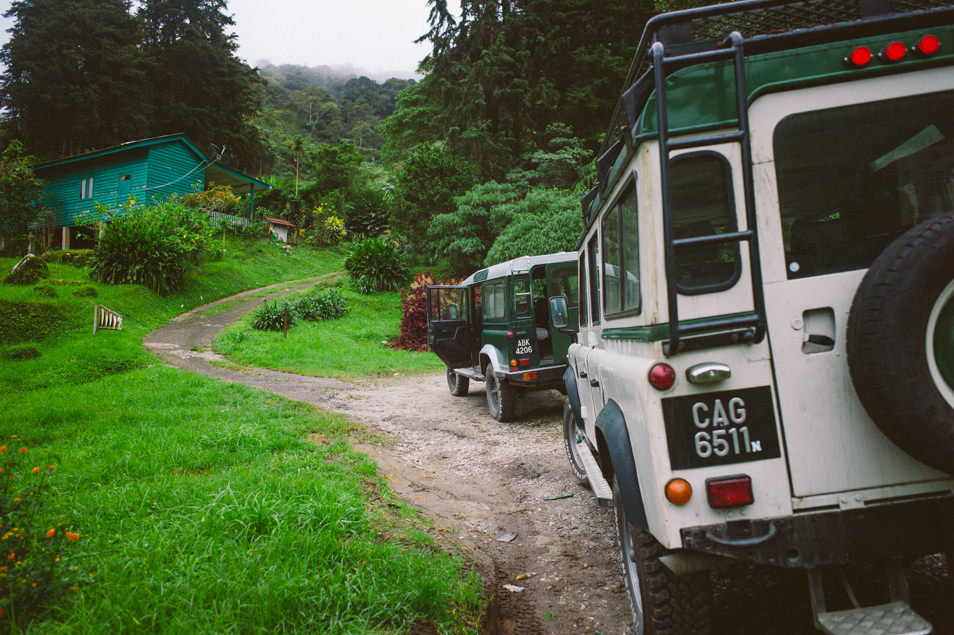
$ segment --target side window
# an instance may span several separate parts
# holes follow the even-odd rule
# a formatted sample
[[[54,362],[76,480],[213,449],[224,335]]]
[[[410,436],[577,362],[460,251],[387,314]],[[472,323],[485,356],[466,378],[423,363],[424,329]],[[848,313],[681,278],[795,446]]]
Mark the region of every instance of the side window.
[[[504,318],[506,309],[505,298],[505,283],[502,279],[494,282],[486,283],[482,286],[483,309],[483,318],[492,320]]]
[[[603,247],[603,285],[605,296],[604,313],[609,317],[620,314],[639,314],[641,306],[639,267],[638,228],[638,212],[635,185],[635,181],[625,192],[622,197],[605,216],[602,223]]]
[[[598,266],[599,260],[599,254],[598,239],[595,234],[590,240],[587,248],[588,258],[589,275],[590,297],[589,295],[592,323],[595,325],[600,323],[600,297],[599,274]]]
[[[579,257],[578,273],[579,289],[579,322],[581,327],[589,325],[588,310],[588,304],[586,278],[586,251],[584,250]]]
[[[673,158],[671,170],[671,204],[673,235],[676,240],[735,232],[737,227],[730,166],[724,156],[711,152],[698,152]],[[724,244],[684,245],[676,248],[676,282],[679,293],[690,295],[719,291],[732,287],[741,275],[738,243]]]
[[[514,293],[514,298],[515,314],[520,315],[525,315],[530,312],[531,302],[531,294],[528,279],[522,275],[513,277]]]

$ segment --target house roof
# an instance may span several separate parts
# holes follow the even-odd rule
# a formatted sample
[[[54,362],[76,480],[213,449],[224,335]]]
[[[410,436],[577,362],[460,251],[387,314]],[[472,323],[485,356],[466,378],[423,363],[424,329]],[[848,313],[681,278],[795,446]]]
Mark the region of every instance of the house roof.
[[[245,187],[251,188],[270,189],[268,185],[259,180],[219,164],[215,161],[211,161],[188,140],[184,134],[179,133],[126,142],[119,145],[37,164],[33,166],[33,171],[42,171],[52,168],[109,156],[135,149],[177,142],[181,143],[202,162],[206,164],[206,180],[219,185],[226,185],[240,191]]]
[[[272,224],[282,226],[295,227],[295,225],[287,220],[265,216],[263,216],[264,220],[265,220]]]

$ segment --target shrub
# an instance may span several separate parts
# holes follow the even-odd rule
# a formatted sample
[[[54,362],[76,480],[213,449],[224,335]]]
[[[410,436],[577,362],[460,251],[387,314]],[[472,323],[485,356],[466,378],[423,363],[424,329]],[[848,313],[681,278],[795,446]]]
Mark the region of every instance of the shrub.
[[[35,255],[29,254],[18,262],[4,280],[4,284],[19,285],[28,285],[33,284],[49,275],[49,268],[45,261]]]
[[[374,281],[369,278],[359,278],[357,279],[353,279],[351,286],[354,291],[363,295],[372,295],[377,291]]]
[[[56,288],[47,283],[41,283],[33,286],[33,292],[39,295],[49,298],[57,298],[57,293]]]
[[[292,305],[292,310],[298,318],[308,321],[315,321],[337,319],[343,316],[348,310],[347,303],[339,290],[333,288],[321,289],[317,288],[300,298]]]
[[[119,210],[101,212],[109,220],[91,257],[91,274],[94,279],[111,284],[141,284],[163,296],[181,289],[188,266],[198,260],[213,231],[212,220],[201,212],[167,201],[154,207],[138,207],[131,205]]]
[[[83,285],[78,288],[72,292],[72,295],[78,297],[98,297],[98,292],[96,288],[90,285]]]
[[[409,275],[403,256],[399,251],[395,243],[383,238],[369,238],[355,245],[345,261],[345,267],[356,282],[365,279],[362,285],[362,293],[367,293],[367,289],[373,291],[395,291],[405,282]]]
[[[396,348],[413,351],[427,351],[426,334],[427,327],[426,290],[427,285],[444,284],[456,284],[457,281],[453,279],[435,280],[428,269],[418,274],[409,288],[400,289],[401,297],[402,315],[400,335],[393,345]]]
[[[2,359],[14,361],[19,360],[35,359],[40,357],[41,355],[40,351],[33,346],[27,345],[11,346],[3,351],[0,355]]]
[[[345,224],[343,220],[331,212],[331,208],[323,203],[313,210],[310,220],[312,227],[299,229],[299,235],[303,241],[320,248],[339,244],[346,236]]]
[[[32,340],[41,340],[57,331],[66,319],[64,312],[56,304],[49,302],[15,302],[0,300],[0,344],[6,344]]]
[[[56,474],[55,455],[30,449],[15,435],[9,439],[11,447],[0,445],[0,465],[3,477],[0,481],[0,530],[2,537],[0,576],[0,619],[9,618],[11,624],[22,622],[32,609],[48,604],[69,588],[74,589],[81,578],[78,570],[67,561],[67,554],[80,536],[64,523],[52,504],[49,480]]]
[[[281,331],[283,329],[286,309],[288,310],[288,327],[294,326],[295,314],[288,302],[280,302],[276,300],[267,300],[255,312],[252,325],[254,329],[261,330]]]

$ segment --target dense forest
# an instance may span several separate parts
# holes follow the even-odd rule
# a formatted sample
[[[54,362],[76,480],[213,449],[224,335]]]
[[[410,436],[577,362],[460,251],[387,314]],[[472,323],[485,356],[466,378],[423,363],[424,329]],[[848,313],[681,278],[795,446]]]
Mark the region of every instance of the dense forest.
[[[226,164],[266,180],[273,188],[256,200],[263,211],[289,219],[316,241],[328,240],[326,228],[343,222],[350,239],[384,234],[423,262],[442,262],[460,276],[485,263],[522,255],[573,248],[580,228],[578,199],[593,181],[592,162],[645,22],[655,11],[699,4],[691,0],[462,0],[460,14],[449,12],[446,0],[428,0],[430,29],[420,37],[432,47],[420,66],[421,81],[395,78],[380,84],[365,77],[338,78],[320,69],[285,65],[253,69],[240,60],[226,0],[85,0],[16,0],[4,15],[15,20],[9,42],[0,49],[0,140],[3,148],[16,140],[30,156],[48,159],[157,135],[183,132],[200,148],[227,146]]]

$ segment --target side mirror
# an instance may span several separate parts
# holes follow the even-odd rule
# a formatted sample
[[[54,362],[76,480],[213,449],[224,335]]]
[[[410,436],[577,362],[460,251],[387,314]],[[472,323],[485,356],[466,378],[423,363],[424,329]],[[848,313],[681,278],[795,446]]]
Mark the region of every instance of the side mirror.
[[[549,298],[549,302],[550,320],[553,327],[559,330],[567,328],[568,324],[567,302],[565,296],[561,295],[559,296],[553,296]]]

